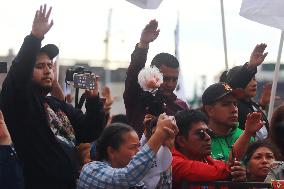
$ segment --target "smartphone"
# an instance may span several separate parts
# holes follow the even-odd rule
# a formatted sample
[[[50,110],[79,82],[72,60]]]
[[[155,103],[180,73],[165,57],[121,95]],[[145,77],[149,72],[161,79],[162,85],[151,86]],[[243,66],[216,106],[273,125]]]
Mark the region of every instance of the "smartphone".
[[[76,88],[85,89],[94,90],[96,86],[95,87],[96,76],[92,74],[88,73],[85,73],[81,74],[74,74],[73,79],[75,89]]]

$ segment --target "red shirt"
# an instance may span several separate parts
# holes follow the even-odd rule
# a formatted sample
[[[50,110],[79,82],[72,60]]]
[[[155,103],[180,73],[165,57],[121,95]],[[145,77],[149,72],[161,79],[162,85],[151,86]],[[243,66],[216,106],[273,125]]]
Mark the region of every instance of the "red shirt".
[[[181,182],[185,180],[190,181],[210,181],[223,180],[227,179],[230,175],[230,171],[229,167],[225,162],[211,158],[210,156],[206,157],[206,163],[201,161],[193,160],[188,159],[187,157],[180,152],[174,148],[172,152],[173,156],[172,166],[173,184],[173,189],[176,188],[177,189],[181,188]],[[190,187],[193,188],[200,188],[200,186],[195,186],[197,187]]]

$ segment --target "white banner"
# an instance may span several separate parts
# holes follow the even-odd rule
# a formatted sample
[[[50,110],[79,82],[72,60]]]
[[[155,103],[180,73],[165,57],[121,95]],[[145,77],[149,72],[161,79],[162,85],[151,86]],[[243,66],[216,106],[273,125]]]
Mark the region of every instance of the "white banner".
[[[161,0],[125,0],[127,1],[133,4],[134,4],[139,7],[145,9],[157,9],[161,3],[163,1]]]
[[[262,24],[280,29],[283,31],[284,29],[284,0],[243,0],[242,3],[240,11],[240,15],[248,19]]]

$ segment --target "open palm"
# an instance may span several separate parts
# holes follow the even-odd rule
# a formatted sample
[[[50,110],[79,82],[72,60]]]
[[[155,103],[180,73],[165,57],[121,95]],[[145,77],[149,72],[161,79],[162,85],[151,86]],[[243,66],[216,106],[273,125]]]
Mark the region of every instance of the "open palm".
[[[37,37],[39,38],[43,38],[44,36],[50,29],[53,25],[53,21],[52,19],[49,23],[49,17],[51,13],[52,7],[50,7],[48,11],[46,5],[43,6],[45,7],[40,6],[40,9],[36,11],[36,13],[33,21],[32,30],[32,34]]]
[[[156,20],[152,20],[148,23],[150,24],[147,24],[143,30],[141,35],[140,42],[145,43],[149,43],[153,41],[158,37],[160,30],[158,28],[158,22]]]
[[[265,54],[264,52],[267,46],[266,44],[262,43],[257,45],[256,46],[253,51],[250,58],[250,62],[251,66],[256,67],[260,65],[264,60],[268,53],[266,52]]]

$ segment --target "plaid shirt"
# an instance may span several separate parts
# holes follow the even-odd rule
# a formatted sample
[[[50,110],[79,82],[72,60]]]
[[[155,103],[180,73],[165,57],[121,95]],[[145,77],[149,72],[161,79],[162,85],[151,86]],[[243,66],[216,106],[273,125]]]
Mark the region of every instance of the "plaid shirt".
[[[143,184],[141,181],[151,167],[155,156],[155,154],[146,143],[142,148],[133,158],[127,166],[123,168],[112,168],[109,163],[105,162],[97,161],[91,162],[85,165],[83,168],[78,182],[77,189],[89,189],[94,188],[99,189],[97,188],[110,189],[124,189],[137,186]]]

